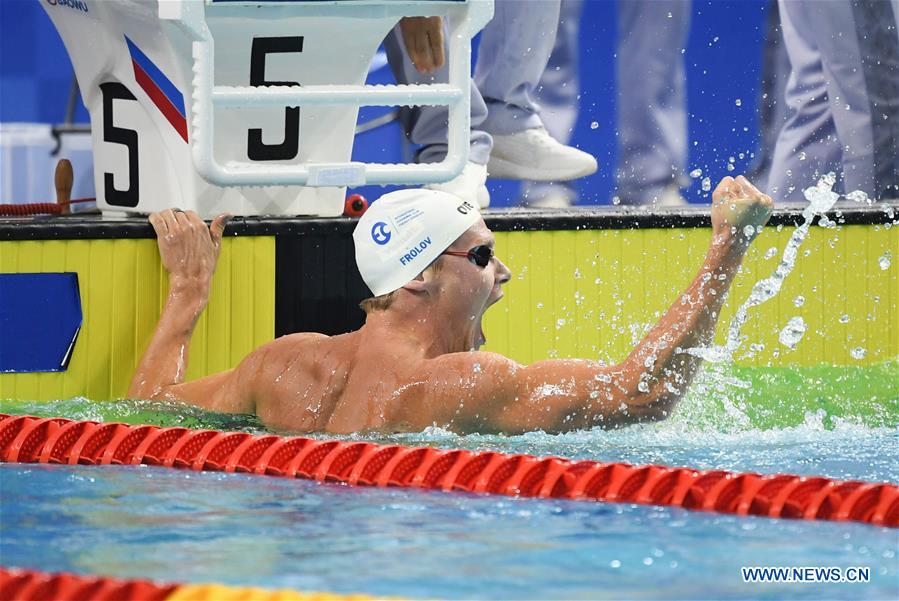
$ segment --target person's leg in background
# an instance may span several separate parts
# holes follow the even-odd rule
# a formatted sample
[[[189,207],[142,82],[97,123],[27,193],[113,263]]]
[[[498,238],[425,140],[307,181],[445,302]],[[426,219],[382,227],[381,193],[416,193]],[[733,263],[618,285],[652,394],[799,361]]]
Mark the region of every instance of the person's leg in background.
[[[540,108],[540,117],[548,133],[559,142],[567,145],[578,116],[579,72],[578,52],[579,22],[583,7],[583,0],[561,0],[559,22],[555,43],[547,65],[535,90],[535,99]],[[570,182],[545,182],[523,181],[520,200],[520,205],[544,208],[564,208],[575,203],[578,196],[577,188]]]
[[[453,193],[468,200],[474,199],[482,209],[489,205],[489,193],[486,187],[486,166],[492,145],[492,138],[481,127],[487,114],[486,104],[473,81],[471,91],[471,144],[468,164],[460,175],[446,184],[429,186]],[[419,146],[414,158],[417,163],[439,162],[445,158],[447,150],[447,134],[448,110],[445,106],[401,107],[401,120],[407,138],[414,144]],[[413,65],[405,49],[401,31],[397,25],[384,40],[384,47],[394,76],[399,84],[419,84],[444,83],[448,81],[448,68],[446,64],[433,73],[419,73]]]
[[[780,9],[785,43],[793,67],[787,92],[788,104],[796,111],[782,128],[775,149],[769,186],[770,193],[784,200],[801,201],[803,189],[815,184],[818,178],[831,171],[842,175],[838,190],[849,192],[859,190],[873,198],[894,197],[899,179],[899,64],[899,37],[896,33],[896,19],[892,2],[851,3],[847,2],[817,2],[805,0],[780,1]]]
[[[688,155],[685,68],[681,50],[685,45],[689,29],[691,0],[618,0],[617,82],[618,152],[616,175],[618,202],[627,205],[677,205],[685,203],[678,189],[687,182],[684,175]]]
[[[861,2],[853,4],[856,30],[865,82],[865,89],[868,105],[868,114],[862,126],[849,110],[836,118],[836,126],[842,142],[850,148],[849,152],[844,151],[844,170],[860,161],[868,161],[866,152],[857,153],[858,145],[867,141],[867,132],[870,132],[873,149],[871,159],[873,163],[873,197],[878,200],[899,199],[899,9],[899,3],[893,2]],[[850,175],[847,179],[847,190],[856,189],[848,186],[861,185],[867,183]],[[848,131],[847,142],[842,139],[844,129]],[[841,48],[835,48],[835,53],[840,57]],[[849,79],[846,87],[851,89],[852,83]],[[851,119],[848,123],[843,123],[844,118]],[[844,80],[841,74],[837,81]],[[836,71],[836,64],[830,71]],[[859,101],[866,99],[859,95]],[[858,135],[856,131],[866,132]]]
[[[759,148],[748,177],[761,190],[766,190],[775,145],[780,131],[790,115],[785,99],[786,86],[791,72],[790,63],[784,44],[777,0],[769,0],[766,21],[766,31],[763,49],[762,70],[758,97],[759,133]]]
[[[535,97],[535,92],[546,69],[555,44],[555,34],[559,24],[560,0],[495,0],[494,17],[483,30],[475,73],[475,81],[487,105],[488,113],[482,127],[493,136],[494,143],[488,167],[489,176],[504,179],[534,179],[542,181],[570,180],[594,173],[597,167],[595,158],[587,153],[560,143],[546,132]]]

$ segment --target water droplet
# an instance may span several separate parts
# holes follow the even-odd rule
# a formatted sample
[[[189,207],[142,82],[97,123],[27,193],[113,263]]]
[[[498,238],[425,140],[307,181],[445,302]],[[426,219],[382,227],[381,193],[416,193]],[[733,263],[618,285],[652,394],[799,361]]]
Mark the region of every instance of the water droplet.
[[[839,318],[839,322],[843,324],[845,324],[849,322],[850,320],[850,318],[846,313]]]
[[[799,160],[802,161],[806,160],[807,157],[805,152],[804,151],[800,151],[799,156]]]
[[[726,168],[727,172],[731,172],[735,170],[735,166],[734,165],[729,163]]]
[[[866,349],[860,346],[854,348],[850,351],[850,355],[857,360],[862,360],[866,355]]]
[[[795,307],[800,307],[804,305],[805,299],[803,296],[799,295],[800,296],[795,297],[793,303]]]
[[[702,174],[702,170],[698,168],[695,168],[697,169],[692,170],[689,174],[691,178],[697,178],[701,176]]]
[[[748,238],[752,238],[755,233],[755,227],[752,225],[748,225],[743,228],[743,234]]]
[[[590,128],[592,130],[594,130],[599,128],[599,124],[597,121],[593,121],[592,123],[591,121]]]
[[[766,252],[764,256],[764,259],[769,260],[775,256],[776,256],[778,250],[777,247],[770,247]]]
[[[643,560],[643,564],[648,566],[653,564],[653,558],[649,557],[645,557]]]
[[[711,181],[709,177],[706,177],[702,179],[701,183],[701,187],[703,191],[707,192],[711,190]]]
[[[795,316],[790,319],[785,327],[781,331],[779,335],[779,343],[793,350],[802,338],[807,330],[807,326],[801,316]]]
[[[561,328],[566,324],[566,320],[563,318],[558,318],[556,322],[556,329],[560,329]]]
[[[475,363],[473,366],[473,372],[476,373],[480,373],[482,372],[482,368],[480,364],[481,363]]]
[[[647,393],[649,392],[649,388],[648,384],[644,381],[640,381],[637,387],[640,392]]]
[[[887,270],[891,265],[891,255],[889,251],[886,251],[878,260],[878,264],[881,270]]]
[[[739,98],[738,97],[735,101],[735,105],[739,107],[742,105],[742,100]]]
[[[621,564],[620,560],[615,559],[617,560],[612,560],[609,565],[613,568],[615,569],[620,568]]]

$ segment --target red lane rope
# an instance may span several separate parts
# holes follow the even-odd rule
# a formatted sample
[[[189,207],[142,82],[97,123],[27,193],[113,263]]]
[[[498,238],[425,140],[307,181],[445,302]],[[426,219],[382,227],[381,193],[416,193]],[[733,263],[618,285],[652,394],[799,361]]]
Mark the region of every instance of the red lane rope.
[[[291,437],[143,426],[0,414],[0,462],[100,465],[109,464],[146,464],[196,470],[239,472],[378,486],[397,486],[546,498],[605,501],[674,506],[695,510],[781,518],[853,521],[894,528],[899,527],[899,485],[835,480],[829,478],[697,470],[653,465],[646,466],[505,454],[489,451],[479,452]]]
[[[98,600],[164,601],[179,586],[170,584],[162,585],[143,580],[124,580],[102,577],[88,577],[65,573],[51,574],[28,570],[8,569],[0,567],[0,599],[12,601],[29,601],[36,600],[45,601]]]

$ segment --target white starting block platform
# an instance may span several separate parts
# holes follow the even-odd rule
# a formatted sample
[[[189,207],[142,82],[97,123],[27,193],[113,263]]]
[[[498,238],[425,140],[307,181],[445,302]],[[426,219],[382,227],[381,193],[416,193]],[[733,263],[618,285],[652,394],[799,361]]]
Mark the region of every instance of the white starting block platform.
[[[105,212],[145,213],[175,206],[208,217],[221,213],[336,216],[343,211],[345,186],[371,184],[421,184],[449,180],[460,172],[468,157],[470,118],[470,40],[492,16],[493,0],[74,0],[43,5],[63,40],[73,64],[85,106],[91,115],[97,205]],[[351,155],[359,106],[449,106],[448,153],[444,162],[418,165],[351,162]],[[443,16],[447,22],[449,81],[437,84],[414,86],[364,86],[369,64],[384,36],[405,16]]]

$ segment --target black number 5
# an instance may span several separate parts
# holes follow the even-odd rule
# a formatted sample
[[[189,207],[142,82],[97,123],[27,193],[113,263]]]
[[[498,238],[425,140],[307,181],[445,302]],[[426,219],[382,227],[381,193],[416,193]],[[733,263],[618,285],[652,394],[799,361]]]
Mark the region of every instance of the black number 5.
[[[285,115],[285,124],[284,139],[283,143],[267,145],[262,142],[262,129],[254,128],[248,130],[248,144],[247,151],[249,159],[254,161],[285,160],[295,158],[298,152],[300,107],[287,107]],[[278,81],[265,81],[266,55],[270,53],[300,53],[303,49],[303,36],[294,37],[261,37],[253,38],[251,49],[250,86],[287,85],[299,85],[298,82]]]
[[[121,82],[109,82],[100,84],[103,107],[103,141],[124,145],[128,150],[128,157],[129,187],[125,190],[115,189],[113,173],[104,172],[104,196],[107,203],[114,206],[131,207],[136,207],[139,200],[138,138],[138,133],[134,130],[113,126],[113,100],[125,100],[136,101],[135,97]]]

